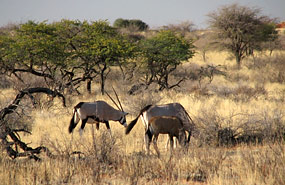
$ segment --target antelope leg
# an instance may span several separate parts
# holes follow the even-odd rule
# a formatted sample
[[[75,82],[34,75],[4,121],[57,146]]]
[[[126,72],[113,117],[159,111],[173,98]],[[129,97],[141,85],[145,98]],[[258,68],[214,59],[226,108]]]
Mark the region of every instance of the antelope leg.
[[[170,136],[169,134],[170,146],[170,153],[172,156],[173,147],[174,143],[173,136]]]
[[[96,122],[96,129],[99,130],[99,122]]]
[[[158,135],[155,135],[153,141],[154,148],[156,151],[159,158],[160,156],[160,154],[157,144]]]
[[[81,128],[79,130],[80,136],[82,136],[82,133],[88,119],[88,118],[82,120]]]
[[[105,124],[107,129],[108,130],[111,137],[112,137],[112,135],[109,123],[108,121],[104,121]]]
[[[150,131],[148,129],[145,134],[145,144],[146,150],[148,155],[149,153],[150,149],[149,151],[151,140],[152,142],[152,135]]]

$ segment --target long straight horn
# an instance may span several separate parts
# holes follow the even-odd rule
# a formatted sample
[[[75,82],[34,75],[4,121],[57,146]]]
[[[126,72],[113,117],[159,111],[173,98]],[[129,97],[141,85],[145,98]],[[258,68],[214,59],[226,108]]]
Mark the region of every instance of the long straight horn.
[[[118,95],[112,85],[112,88],[116,96],[118,102],[120,106],[122,111],[123,111],[124,113],[123,108],[119,99]]]
[[[106,90],[105,92],[112,101],[116,106],[119,110],[124,111],[120,109],[120,108],[114,100],[109,94],[109,92],[108,94]]]

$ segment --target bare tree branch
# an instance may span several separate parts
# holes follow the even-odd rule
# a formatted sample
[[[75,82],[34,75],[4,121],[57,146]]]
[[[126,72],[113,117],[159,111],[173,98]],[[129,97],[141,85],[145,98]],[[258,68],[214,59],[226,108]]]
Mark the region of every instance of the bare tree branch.
[[[14,159],[18,157],[28,157],[35,160],[40,160],[40,158],[35,154],[40,154],[42,151],[46,152],[47,156],[51,157],[51,154],[47,147],[41,146],[40,146],[36,148],[32,148],[22,141],[21,140],[18,134],[18,132],[22,132],[20,131],[31,133],[23,129],[18,129],[14,130],[9,127],[7,121],[4,121],[4,119],[7,115],[12,113],[17,109],[20,102],[25,95],[26,95],[33,99],[33,98],[32,94],[37,93],[44,93],[52,96],[53,97],[60,96],[58,97],[62,98],[63,105],[65,108],[65,98],[62,94],[55,91],[53,91],[47,88],[37,87],[39,88],[31,88],[25,89],[19,92],[19,93],[11,104],[0,111],[0,135],[1,143],[4,147],[5,148],[7,153],[10,157]],[[14,144],[17,149],[17,145],[18,146],[25,152],[18,152],[18,149],[14,150],[12,147]],[[11,138],[13,142],[9,142],[7,139],[7,135]]]

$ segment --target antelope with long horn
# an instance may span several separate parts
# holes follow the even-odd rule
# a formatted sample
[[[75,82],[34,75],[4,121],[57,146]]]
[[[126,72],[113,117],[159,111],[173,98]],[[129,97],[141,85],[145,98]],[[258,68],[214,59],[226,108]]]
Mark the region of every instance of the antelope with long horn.
[[[76,105],[73,110],[73,115],[68,129],[69,133],[72,133],[74,129],[80,120],[81,120],[82,124],[81,123],[80,133],[81,133],[87,123],[93,124],[95,123],[96,124],[96,128],[99,129],[99,123],[105,123],[106,127],[110,132],[110,128],[109,121],[119,121],[123,126],[127,127],[126,119],[126,115],[129,113],[124,112],[121,104],[118,97],[117,93],[115,93],[118,101],[119,101],[120,107],[116,104],[116,103],[106,91],[106,93],[111,100],[112,100],[119,110],[118,110],[114,108],[104,101],[86,102],[81,102]],[[113,88],[114,92],[116,91]]]

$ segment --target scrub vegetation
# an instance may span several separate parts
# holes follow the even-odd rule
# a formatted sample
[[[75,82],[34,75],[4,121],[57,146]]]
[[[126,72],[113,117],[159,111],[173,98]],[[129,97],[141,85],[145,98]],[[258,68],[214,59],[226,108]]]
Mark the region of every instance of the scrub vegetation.
[[[258,35],[258,41],[248,47],[249,53],[244,53],[239,62],[231,51],[223,50],[224,45],[219,45],[214,30],[195,30],[191,24],[168,25],[159,30],[143,29],[134,29],[135,24],[121,28],[110,26],[107,22],[99,21],[91,23],[76,21],[64,20],[52,24],[29,22],[22,25],[11,25],[0,29],[0,136],[1,142],[0,165],[0,184],[281,184],[285,184],[285,105],[285,66],[284,35],[278,34],[268,40],[260,39],[267,34]],[[157,156],[151,144],[150,154],[146,154],[144,140],[145,130],[140,120],[129,135],[125,135],[125,128],[120,124],[110,121],[111,135],[102,123],[97,131],[93,125],[87,124],[81,137],[77,129],[71,134],[67,133],[72,114],[73,107],[80,102],[103,100],[112,106],[113,103],[105,92],[114,96],[113,87],[117,94],[127,115],[127,123],[134,119],[142,108],[150,104],[181,103],[194,121],[195,125],[187,153],[178,145],[171,154],[166,147],[167,135],[160,135],[157,143],[161,156]],[[268,32],[273,24],[268,25],[264,27]],[[229,8],[241,8],[237,4]],[[211,15],[221,15],[217,12]]]

